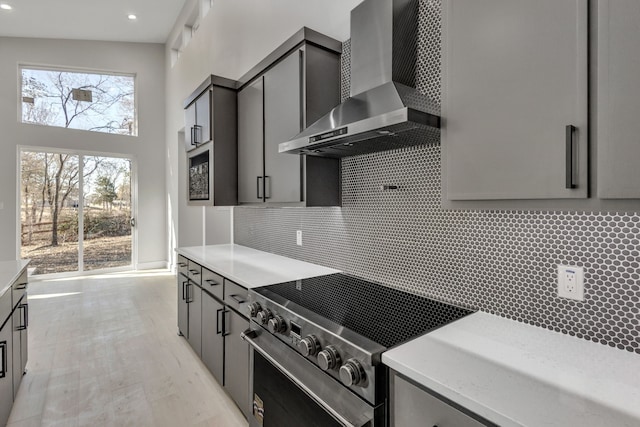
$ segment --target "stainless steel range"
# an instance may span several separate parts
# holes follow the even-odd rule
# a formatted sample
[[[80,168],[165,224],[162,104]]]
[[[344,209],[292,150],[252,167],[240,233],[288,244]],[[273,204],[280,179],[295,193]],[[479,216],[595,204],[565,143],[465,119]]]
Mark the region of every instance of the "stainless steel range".
[[[251,327],[242,336],[253,347],[251,380],[253,413],[249,424],[253,426],[283,426],[294,425],[317,426],[387,426],[388,370],[381,362],[381,355],[385,350],[471,313],[469,310],[411,294],[343,274],[332,274],[258,288],[249,292]]]

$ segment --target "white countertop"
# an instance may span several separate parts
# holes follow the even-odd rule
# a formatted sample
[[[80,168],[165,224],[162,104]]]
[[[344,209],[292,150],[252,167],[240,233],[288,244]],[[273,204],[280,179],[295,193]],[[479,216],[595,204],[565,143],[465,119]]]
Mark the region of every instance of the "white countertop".
[[[612,348],[596,343],[485,313],[479,312],[466,317],[384,353],[381,358],[385,364],[405,376],[495,423],[504,426],[640,426],[640,355]]]
[[[27,266],[31,260],[25,259],[27,260],[7,261],[0,261],[0,296],[3,296],[13,283]]]
[[[247,288],[252,288],[294,280],[336,273],[340,271],[329,268],[233,244],[186,247],[176,248],[178,253],[227,278]]]

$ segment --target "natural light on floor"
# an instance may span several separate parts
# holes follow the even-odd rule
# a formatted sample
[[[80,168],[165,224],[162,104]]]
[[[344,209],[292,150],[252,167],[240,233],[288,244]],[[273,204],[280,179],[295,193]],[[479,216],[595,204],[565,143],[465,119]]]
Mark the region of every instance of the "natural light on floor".
[[[47,279],[46,277],[40,280],[36,277],[30,277],[31,282],[45,281],[52,282],[67,282],[79,280],[91,280],[115,278],[130,278],[153,277],[172,275],[175,274],[169,270],[163,269],[153,269],[155,270],[132,271],[119,272],[115,273],[98,274],[69,277]]]
[[[51,294],[33,295],[29,295],[28,298],[30,300],[46,299],[53,298],[69,296],[76,295],[80,294],[80,292],[70,292],[68,293],[57,293]]]

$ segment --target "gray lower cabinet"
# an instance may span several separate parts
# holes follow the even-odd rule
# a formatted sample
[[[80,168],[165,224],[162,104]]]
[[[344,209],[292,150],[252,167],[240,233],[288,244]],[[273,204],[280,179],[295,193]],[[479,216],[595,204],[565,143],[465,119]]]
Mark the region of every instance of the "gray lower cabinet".
[[[187,338],[189,343],[196,353],[201,357],[202,351],[202,289],[194,282],[190,280],[187,285],[188,322],[188,328],[189,332]]]
[[[241,314],[246,310],[247,300],[247,289],[179,255],[178,261],[179,271],[177,280],[178,324],[179,333],[183,335],[216,379],[226,390],[247,418],[250,412],[249,385],[249,348],[239,335],[249,327],[249,320]]]
[[[226,315],[226,320],[228,323],[225,327],[226,331],[225,342],[225,374],[224,387],[237,404],[242,411],[246,418],[250,416],[249,383],[249,348],[247,343],[240,338],[240,333],[249,328],[249,320],[232,310],[228,309]]]
[[[572,0],[484,0],[448,0],[443,3],[443,21],[442,178],[444,207],[456,207],[450,202],[474,200],[577,199],[588,197],[588,2]]]
[[[186,338],[189,336],[189,309],[187,297],[187,291],[189,280],[186,276],[181,273],[177,274],[177,296],[178,308],[177,306],[178,333]]]
[[[491,423],[483,423],[449,405],[428,392],[392,372],[390,377],[391,399],[390,403],[391,425],[397,427],[434,426],[443,427],[473,427],[491,425]]]
[[[224,384],[224,357],[225,345],[224,332],[224,306],[222,303],[207,292],[203,292],[202,297],[202,360],[204,363],[220,384]]]
[[[25,295],[17,304],[14,310],[12,318],[13,328],[13,393],[14,399],[17,394],[23,375],[26,371],[27,353],[27,342],[28,338],[27,334],[28,322],[28,306]]]
[[[0,330],[0,425],[5,425],[9,417],[13,402],[13,365],[12,326],[12,321],[10,316],[8,320]],[[0,313],[0,326],[6,319],[7,313]]]
[[[597,196],[602,199],[640,199],[640,169],[637,162],[640,157],[640,146],[639,142],[640,128],[640,61],[638,61],[638,47],[640,43],[640,32],[637,27],[640,20],[640,3],[636,0],[599,0],[597,4],[597,133]]]

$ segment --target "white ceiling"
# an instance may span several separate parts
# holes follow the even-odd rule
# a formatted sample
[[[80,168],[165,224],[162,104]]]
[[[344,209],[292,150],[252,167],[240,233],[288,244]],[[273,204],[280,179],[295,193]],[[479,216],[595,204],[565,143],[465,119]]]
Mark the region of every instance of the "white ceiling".
[[[0,0],[0,3],[7,3],[13,7],[11,11],[0,10],[0,36],[73,39],[164,43],[186,0],[105,0],[101,1],[91,0]],[[135,14],[138,18],[135,22],[127,18],[127,14]]]

